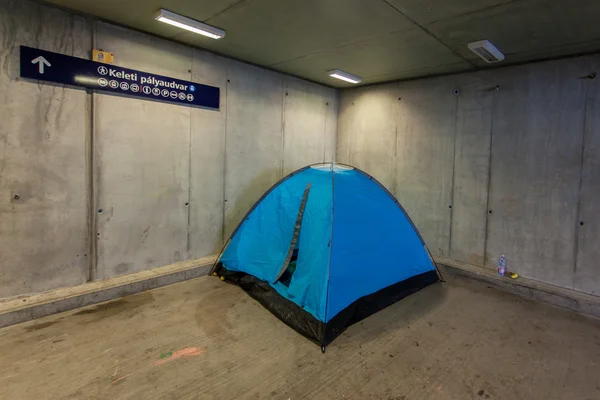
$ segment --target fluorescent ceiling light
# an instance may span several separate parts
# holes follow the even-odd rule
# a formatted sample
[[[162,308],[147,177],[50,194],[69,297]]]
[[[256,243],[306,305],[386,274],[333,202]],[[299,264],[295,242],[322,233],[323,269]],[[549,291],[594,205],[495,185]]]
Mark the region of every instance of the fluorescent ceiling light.
[[[173,26],[215,39],[222,39],[225,35],[225,31],[192,19],[187,17],[182,16],[161,8],[155,17],[156,20]]]
[[[362,78],[359,77],[345,72],[340,70],[330,70],[332,71],[328,71],[329,75],[334,78],[338,79],[355,84],[362,82]]]

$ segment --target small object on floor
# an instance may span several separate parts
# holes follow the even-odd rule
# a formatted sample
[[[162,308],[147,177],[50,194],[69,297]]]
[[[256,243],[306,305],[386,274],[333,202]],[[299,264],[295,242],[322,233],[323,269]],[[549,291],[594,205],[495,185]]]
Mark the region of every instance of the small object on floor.
[[[213,276],[217,276],[217,273],[215,272],[212,273]]]
[[[220,278],[221,281],[224,281],[225,279],[224,275],[223,277],[222,275]]]
[[[520,276],[516,273],[514,272],[510,272],[508,273],[510,277],[510,278],[515,279],[519,277]]]
[[[502,277],[505,275],[506,269],[506,260],[505,255],[501,255],[499,260],[498,261],[498,275]]]

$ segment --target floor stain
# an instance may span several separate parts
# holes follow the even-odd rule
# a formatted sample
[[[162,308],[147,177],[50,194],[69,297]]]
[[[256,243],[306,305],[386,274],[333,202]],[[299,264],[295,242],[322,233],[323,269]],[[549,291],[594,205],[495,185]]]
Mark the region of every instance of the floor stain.
[[[40,323],[24,328],[27,332],[32,332],[44,329],[53,325],[59,322],[60,321],[48,321],[50,322]]]
[[[112,385],[118,384],[124,380],[131,375],[131,373],[126,375],[125,375],[112,381]]]
[[[84,315],[93,314],[101,312],[109,312],[113,310],[121,308],[125,306],[127,302],[124,298],[95,306],[92,308],[82,310],[73,314],[74,315]]]
[[[132,316],[137,314],[134,312],[139,308],[154,301],[152,293],[147,291],[123,298],[96,305],[79,311],[73,314],[73,316],[92,316],[97,317],[85,321],[85,323],[91,322],[122,313],[130,313]]]
[[[158,366],[164,364],[173,360],[182,358],[187,357],[201,355],[205,350],[201,348],[192,347],[190,348],[186,348],[173,352],[163,353],[160,357],[161,359],[154,362],[153,365]]]
[[[196,309],[195,318],[197,326],[203,330],[209,337],[216,336],[222,337],[224,339],[231,338],[232,325],[229,321],[228,316],[228,311],[236,305],[232,302],[227,302],[211,301],[207,299],[208,301],[199,304]]]

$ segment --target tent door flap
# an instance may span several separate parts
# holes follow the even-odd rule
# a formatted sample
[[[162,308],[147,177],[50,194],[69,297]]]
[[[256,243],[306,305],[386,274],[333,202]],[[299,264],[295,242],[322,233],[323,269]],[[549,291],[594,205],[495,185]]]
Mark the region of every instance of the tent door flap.
[[[279,272],[275,278],[271,283],[276,283],[282,276],[288,267],[292,257],[298,239],[303,217],[311,186],[311,183],[308,183],[304,191],[302,199],[297,216],[295,226],[289,248],[284,262]]]

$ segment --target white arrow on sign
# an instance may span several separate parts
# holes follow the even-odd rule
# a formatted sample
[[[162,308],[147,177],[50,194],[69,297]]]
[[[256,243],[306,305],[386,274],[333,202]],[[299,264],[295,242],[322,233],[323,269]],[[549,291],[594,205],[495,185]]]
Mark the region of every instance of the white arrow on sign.
[[[40,56],[31,61],[32,64],[39,64],[39,72],[40,74],[44,74],[44,70],[45,66],[51,67],[51,64],[42,56]]]

